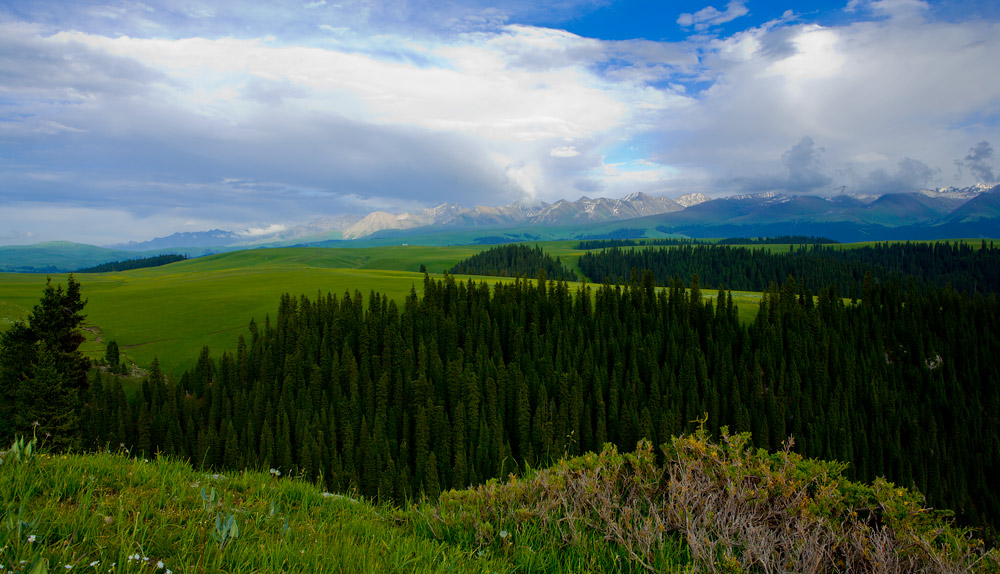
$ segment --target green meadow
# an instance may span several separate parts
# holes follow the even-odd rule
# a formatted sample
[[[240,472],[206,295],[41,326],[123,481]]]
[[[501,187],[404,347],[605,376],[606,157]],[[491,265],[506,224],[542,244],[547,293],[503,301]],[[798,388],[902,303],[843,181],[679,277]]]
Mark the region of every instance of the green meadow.
[[[869,485],[843,479],[844,463],[811,460],[787,451],[774,453],[749,447],[750,435],[724,435],[715,443],[702,431],[672,439],[663,447],[667,457],[661,466],[648,442],[638,444],[635,453],[620,454],[613,446],[515,476],[397,506],[369,502],[353,494],[330,493],[306,481],[259,469],[214,473],[180,459],[132,457],[128,451],[51,455],[41,443],[21,438],[0,454],[0,502],[6,528],[0,528],[0,571],[39,574],[54,572],[311,572],[523,573],[528,572],[890,572],[999,572],[1000,557],[965,530],[948,523],[949,514],[923,507],[921,494],[880,479]]]
[[[77,275],[88,303],[85,309],[88,340],[82,348],[89,357],[101,357],[108,340],[116,340],[127,360],[147,368],[156,356],[164,372],[177,375],[193,365],[202,347],[208,345],[214,354],[234,348],[238,334],[245,333],[251,319],[260,322],[275,314],[281,294],[314,296],[359,291],[366,297],[373,290],[400,302],[412,289],[421,294],[424,281],[419,269],[422,264],[432,274],[440,274],[461,260],[492,246],[423,247],[398,245],[366,248],[283,248],[246,250],[197,258],[160,267],[121,272]],[[0,274],[0,329],[27,317],[45,287],[45,274]],[[540,242],[542,247],[574,270],[582,251],[573,249],[576,241]],[[743,320],[751,320],[756,312],[759,293],[732,293]],[[52,282],[66,284],[66,274],[52,274]],[[495,282],[502,279],[494,277],[474,277],[475,281]],[[714,297],[715,291],[706,291],[705,295]]]

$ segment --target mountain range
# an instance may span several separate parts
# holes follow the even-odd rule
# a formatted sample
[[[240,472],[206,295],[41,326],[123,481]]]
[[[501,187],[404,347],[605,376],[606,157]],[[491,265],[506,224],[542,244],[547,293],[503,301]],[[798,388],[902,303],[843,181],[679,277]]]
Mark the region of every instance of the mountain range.
[[[541,202],[534,204],[518,202],[499,207],[479,206],[470,209],[454,204],[444,204],[417,212],[396,215],[381,211],[374,212],[343,231],[344,238],[351,239],[361,238],[386,229],[409,229],[433,226],[464,226],[469,227],[515,225],[569,225],[623,220],[684,210],[686,205],[694,205],[709,198],[701,194],[685,196],[676,200],[661,196],[653,196],[642,193],[634,193],[620,199],[582,197],[576,201],[560,200],[552,204]]]
[[[703,202],[674,213],[666,213],[635,220],[635,228],[654,229],[661,233],[685,235],[693,237],[751,237],[785,235],[810,235],[823,236],[842,241],[1000,237],[1000,187],[977,186],[972,188],[929,190],[917,192],[887,194],[873,198],[843,195],[828,197],[766,193],[754,195],[735,196]]]
[[[0,247],[0,271],[67,271],[116,260],[168,253],[181,253],[191,256],[248,248],[305,245],[317,246],[403,244],[438,245],[550,240],[682,236],[705,238],[796,235],[821,236],[844,242],[890,240],[920,240],[954,238],[1000,238],[1000,188],[980,185],[967,188],[949,188],[874,196],[840,195],[829,197],[764,193],[712,199],[702,194],[689,194],[674,199],[637,192],[620,199],[582,197],[575,201],[561,200],[554,203],[517,202],[498,207],[480,206],[469,208],[450,203],[400,215],[377,210],[364,217],[347,216],[319,219],[303,224],[265,230],[181,232],[151,240],[101,247],[61,243]]]

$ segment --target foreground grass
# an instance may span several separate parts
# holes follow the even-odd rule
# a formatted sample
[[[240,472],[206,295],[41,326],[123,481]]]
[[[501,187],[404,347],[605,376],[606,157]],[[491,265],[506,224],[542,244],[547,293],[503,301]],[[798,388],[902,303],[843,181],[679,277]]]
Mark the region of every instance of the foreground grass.
[[[374,504],[322,491],[312,484],[263,472],[205,473],[174,459],[136,460],[120,454],[54,455],[32,452],[35,443],[22,440],[0,457],[0,571],[37,574],[59,571],[114,572],[535,572],[1000,572],[1000,559],[967,531],[950,525],[949,513],[923,508],[921,495],[879,479],[869,486],[842,478],[843,464],[803,459],[789,451],[774,453],[749,448],[749,435],[727,435],[715,442],[700,432],[673,439],[658,458],[648,443],[640,443],[635,453],[621,454],[611,447],[500,481],[442,494],[440,498],[401,508]]]
[[[481,555],[425,537],[389,521],[390,509],[323,492],[313,485],[295,480],[281,480],[260,472],[209,474],[195,471],[184,462],[159,459],[146,462],[112,454],[50,456],[42,454],[19,462],[8,452],[0,471],[0,502],[4,517],[0,531],[0,567],[5,572],[247,572],[511,572],[514,566],[502,557]]]
[[[749,434],[730,435],[723,428],[721,440],[712,442],[702,430],[667,443],[661,462],[648,442],[641,442],[634,453],[621,454],[609,444],[600,454],[591,453],[503,482],[494,480],[468,490],[447,492],[422,510],[428,532],[445,540],[520,556],[523,547],[568,571],[625,571],[792,572],[807,573],[846,572],[892,573],[921,572],[1000,572],[1000,556],[966,529],[953,526],[950,512],[927,509],[918,493],[880,479],[869,485],[850,481],[841,476],[847,464],[805,459],[788,450],[772,453],[750,447]],[[589,562],[574,562],[576,556],[586,556]],[[572,558],[560,560],[560,551]]]

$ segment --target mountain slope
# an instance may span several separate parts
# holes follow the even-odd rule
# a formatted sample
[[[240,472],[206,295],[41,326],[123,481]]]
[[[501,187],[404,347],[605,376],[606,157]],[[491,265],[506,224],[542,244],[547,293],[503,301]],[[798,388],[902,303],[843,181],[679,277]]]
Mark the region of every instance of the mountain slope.
[[[204,254],[202,249],[185,249],[181,250],[169,249],[145,251],[141,252],[121,249],[113,249],[69,242],[46,242],[32,245],[0,246],[0,272],[45,273],[68,272],[105,263],[169,253],[177,253],[193,256]]]
[[[130,242],[123,244],[110,245],[109,248],[133,251],[143,251],[184,247],[195,247],[210,248],[227,246],[240,240],[241,236],[235,233],[218,229],[194,232],[179,232],[163,237],[141,242]]]
[[[956,209],[944,219],[943,223],[979,222],[983,220],[1000,220],[1000,186],[996,186],[989,191],[981,194],[971,199]]]
[[[417,212],[394,215],[383,211],[371,213],[359,222],[347,228],[343,233],[345,238],[354,239],[365,237],[384,230],[403,230],[434,226],[486,226],[530,224],[535,225],[569,225],[622,220],[682,210],[682,206],[675,201],[665,197],[652,196],[642,193],[634,193],[624,198],[616,199],[582,197],[576,201],[560,200],[552,204],[542,203],[533,205],[517,202],[501,207],[478,206],[472,210],[453,204],[444,204]]]

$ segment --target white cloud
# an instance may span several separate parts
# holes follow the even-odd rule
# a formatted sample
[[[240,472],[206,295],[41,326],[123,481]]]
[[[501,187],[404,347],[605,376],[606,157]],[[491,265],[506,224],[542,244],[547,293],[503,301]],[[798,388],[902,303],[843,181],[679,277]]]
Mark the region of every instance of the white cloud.
[[[43,23],[0,22],[0,82],[0,195],[5,229],[57,230],[23,211],[37,229],[6,215],[31,198],[33,209],[78,210],[94,220],[103,208],[125,234],[191,221],[234,230],[286,225],[308,217],[374,209],[405,210],[452,200],[468,205],[504,203],[523,198],[551,201],[584,191],[614,197],[633,191],[721,193],[765,184],[818,191],[848,185],[967,184],[995,169],[995,160],[969,150],[981,143],[999,142],[1000,76],[991,72],[1000,46],[998,23],[988,18],[937,20],[925,3],[912,0],[851,1],[843,23],[820,26],[794,13],[724,36],[717,27],[749,14],[745,1],[705,8],[677,19],[693,36],[682,42],[601,41],[550,28],[517,24],[514,15],[537,10],[531,3],[421,8],[406,2],[302,1],[293,6],[189,3],[179,7],[133,3],[77,10],[73,27],[47,16]]]
[[[560,146],[551,149],[550,154],[552,157],[567,158],[575,157],[581,154],[575,147],[571,146]]]
[[[966,169],[958,180],[941,168],[950,166],[978,141],[1000,140],[996,120],[1000,115],[1000,76],[989,73],[995,53],[1000,53],[1000,25],[981,18],[957,21],[928,20],[919,3],[876,4],[880,17],[826,27],[792,21],[765,24],[721,39],[706,39],[702,61],[703,78],[711,83],[683,113],[668,111],[662,116],[660,146],[653,157],[658,162],[684,167],[697,167],[711,175],[700,184],[707,192],[735,191],[729,183],[764,178],[782,171],[781,156],[789,146],[807,136],[824,149],[822,174],[832,178],[830,186],[851,185],[850,177],[841,182],[834,174],[850,172],[853,163],[863,164],[864,171],[882,170],[888,180],[909,184],[969,185],[974,175]],[[904,158],[919,158],[931,171],[910,170],[900,178],[890,177]]]
[[[276,234],[286,230],[288,226],[281,224],[273,223],[269,225],[258,227],[250,227],[241,231],[240,234],[245,236],[256,237]]]
[[[838,36],[834,31],[814,25],[803,27],[792,41],[795,47],[795,53],[783,59],[774,62],[764,71],[764,75],[776,75],[783,76],[788,82],[831,77],[837,73],[846,61],[845,56],[837,50]]]
[[[730,0],[726,7],[725,11],[720,11],[713,6],[709,6],[694,13],[684,13],[679,16],[676,23],[683,27],[693,27],[697,30],[705,30],[712,26],[723,24],[750,13],[743,0]]]

